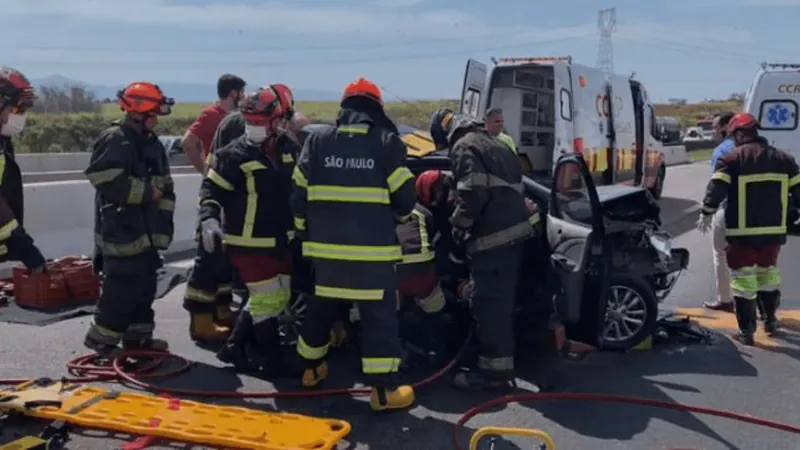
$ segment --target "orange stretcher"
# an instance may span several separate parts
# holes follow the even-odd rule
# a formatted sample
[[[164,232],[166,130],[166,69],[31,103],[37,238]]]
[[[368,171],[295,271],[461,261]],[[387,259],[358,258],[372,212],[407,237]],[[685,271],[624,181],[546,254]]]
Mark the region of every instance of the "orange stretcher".
[[[28,382],[11,389],[0,391],[0,412],[14,412],[43,419],[58,420],[89,428],[117,431],[135,435],[145,435],[185,442],[228,448],[244,448],[256,450],[294,450],[301,449],[330,450],[335,448],[338,442],[350,433],[352,427],[347,421],[318,418],[288,413],[266,412],[242,407],[222,406],[132,392],[123,392],[44,379]]]

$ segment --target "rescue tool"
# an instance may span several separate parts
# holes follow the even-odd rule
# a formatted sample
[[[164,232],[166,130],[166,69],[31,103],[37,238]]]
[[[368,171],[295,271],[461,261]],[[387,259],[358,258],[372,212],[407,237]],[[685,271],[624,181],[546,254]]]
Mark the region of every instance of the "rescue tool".
[[[256,450],[334,449],[338,442],[351,432],[351,425],[346,421],[318,418],[286,413],[265,412],[242,407],[220,406],[191,401],[130,392],[123,392],[40,378],[0,392],[0,411],[19,413],[39,418],[62,421],[85,427],[156,437],[225,448],[246,448]]]

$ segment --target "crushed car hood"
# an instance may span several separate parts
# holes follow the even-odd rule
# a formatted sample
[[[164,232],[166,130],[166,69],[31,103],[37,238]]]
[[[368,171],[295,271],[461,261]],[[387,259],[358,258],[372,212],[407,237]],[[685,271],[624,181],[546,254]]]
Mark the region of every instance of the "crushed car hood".
[[[640,187],[636,187],[624,185],[608,185],[597,187],[597,192],[603,211],[605,217],[613,220],[629,222],[642,222],[646,220],[652,220],[660,223],[660,207],[657,201],[647,189]]]

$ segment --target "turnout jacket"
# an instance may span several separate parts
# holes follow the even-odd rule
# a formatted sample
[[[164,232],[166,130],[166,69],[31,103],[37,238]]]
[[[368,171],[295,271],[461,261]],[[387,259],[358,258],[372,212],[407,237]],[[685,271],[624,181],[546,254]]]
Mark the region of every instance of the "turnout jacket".
[[[220,220],[224,211],[223,229],[227,247],[245,251],[264,252],[285,251],[292,235],[292,215],[288,201],[292,184],[290,167],[294,161],[294,154],[299,148],[290,141],[282,141],[280,146],[275,143],[269,152],[262,150],[262,145],[254,145],[241,136],[228,145],[216,151],[214,159],[201,185],[200,196],[200,222],[209,218]]]
[[[96,191],[95,202],[95,245],[103,257],[132,257],[148,251],[167,249],[173,238],[174,226],[175,190],[166,151],[157,136],[153,132],[141,133],[130,124],[123,122],[114,124],[102,132],[94,144],[88,168],[83,172]],[[162,193],[162,198],[156,199],[156,189]]]
[[[518,158],[513,152],[509,152],[505,144],[491,136],[482,124],[457,116],[453,123],[449,137],[452,150],[453,174],[456,185],[457,193],[455,209],[451,217],[451,222],[454,227],[464,230],[468,233],[467,252],[471,254],[506,245],[527,239],[533,234],[522,186],[522,173]]]
[[[708,184],[704,200],[702,213],[706,215],[714,214],[722,202],[727,199],[727,205],[725,209],[726,231],[727,242],[756,247],[760,246],[781,245],[786,242],[787,224],[790,196],[797,206],[800,201],[800,170],[794,158],[787,153],[770,146],[765,139],[760,138],[740,145],[733,151],[718,159],[712,177]]]
[[[315,295],[342,300],[382,300],[385,290],[396,287],[394,265],[402,260],[402,254],[395,230],[397,223],[407,221],[416,201],[414,176],[405,165],[406,147],[396,132],[367,113],[344,109],[340,115],[336,125],[312,134],[307,138],[293,175],[295,186],[292,197],[296,229],[304,234],[303,255],[314,260],[315,280]]]
[[[15,159],[13,144],[10,137],[0,136],[0,262],[19,260],[29,268],[41,267],[45,262],[44,258],[34,244],[33,240],[23,228],[24,212],[24,190],[21,170]]]

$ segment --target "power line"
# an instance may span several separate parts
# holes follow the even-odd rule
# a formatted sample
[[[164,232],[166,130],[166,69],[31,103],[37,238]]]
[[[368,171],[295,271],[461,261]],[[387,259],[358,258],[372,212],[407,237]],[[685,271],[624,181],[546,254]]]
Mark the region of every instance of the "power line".
[[[50,60],[16,59],[14,64],[21,65],[76,66],[103,66],[111,68],[140,68],[144,65],[156,65],[161,68],[172,69],[210,68],[225,65],[246,68],[286,67],[305,66],[323,66],[357,64],[380,62],[406,61],[442,58],[458,55],[469,55],[479,52],[486,52],[527,47],[538,44],[546,44],[569,41],[590,36],[589,32],[584,36],[576,36],[554,39],[524,41],[510,44],[463,49],[391,56],[371,57],[344,59],[328,59],[308,58],[300,60],[267,62],[223,61],[170,61],[166,62],[118,61],[101,60],[103,61]]]
[[[698,44],[692,44],[665,39],[635,34],[636,33],[620,33],[620,37],[628,41],[644,45],[685,53],[688,51],[707,54],[718,58],[751,62],[755,61],[759,62],[765,59],[786,59],[773,55],[769,55],[762,51],[757,53],[739,52],[728,49],[716,49],[711,47]]]
[[[347,44],[297,45],[255,45],[241,46],[237,45],[212,48],[190,44],[186,47],[164,47],[160,46],[148,48],[128,48],[122,49],[118,46],[91,45],[91,46],[56,45],[30,46],[18,49],[22,51],[61,51],[94,52],[141,53],[241,53],[262,52],[291,52],[335,50],[375,49],[414,46],[425,46],[433,44],[497,38],[507,38],[515,36],[507,31],[503,32],[496,32],[479,35],[468,35],[421,39],[399,40],[381,43],[371,42],[366,42]]]

